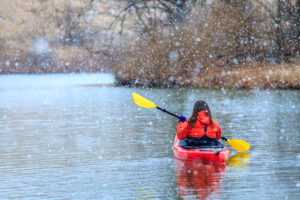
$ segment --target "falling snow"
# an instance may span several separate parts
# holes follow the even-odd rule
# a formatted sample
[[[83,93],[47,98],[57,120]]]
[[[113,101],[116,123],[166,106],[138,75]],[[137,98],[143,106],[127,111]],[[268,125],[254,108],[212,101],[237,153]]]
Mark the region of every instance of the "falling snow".
[[[251,0],[220,1],[216,0],[186,1],[150,0],[144,1],[132,0],[116,1],[84,0],[62,1],[53,0],[25,1],[0,1],[0,138],[1,142],[0,169],[3,178],[0,182],[0,199],[29,199],[50,197],[54,199],[242,199],[246,197],[250,199],[299,199],[300,177],[299,131],[300,107],[299,1],[270,0],[266,1]],[[238,153],[228,143],[224,143],[232,152],[226,165],[218,166],[210,163],[188,162],[174,159],[172,150],[178,119],[154,109],[144,109],[134,104],[131,97],[133,90],[152,100],[159,106],[190,118],[196,100],[208,101],[213,116],[221,127],[223,136],[245,140],[252,145],[248,152]]]

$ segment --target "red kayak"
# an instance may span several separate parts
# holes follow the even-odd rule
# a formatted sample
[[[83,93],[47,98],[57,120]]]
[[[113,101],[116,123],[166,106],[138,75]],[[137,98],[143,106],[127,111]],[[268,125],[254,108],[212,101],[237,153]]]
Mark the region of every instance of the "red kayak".
[[[204,148],[190,149],[186,149],[182,148],[179,144],[179,140],[176,136],[173,144],[173,148],[174,156],[179,159],[188,160],[196,160],[203,161],[220,163],[224,163],[229,157],[230,152],[228,148],[225,147],[221,148]]]

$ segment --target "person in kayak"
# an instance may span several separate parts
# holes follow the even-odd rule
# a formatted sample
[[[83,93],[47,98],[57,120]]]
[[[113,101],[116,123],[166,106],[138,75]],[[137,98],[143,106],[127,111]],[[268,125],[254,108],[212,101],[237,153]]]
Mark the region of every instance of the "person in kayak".
[[[219,125],[216,120],[212,116],[208,104],[204,101],[200,100],[195,102],[192,115],[187,121],[185,116],[180,116],[179,122],[177,126],[177,137],[180,141],[179,144],[184,148],[190,149],[191,148],[224,147],[223,144],[218,141],[221,137],[221,129]]]

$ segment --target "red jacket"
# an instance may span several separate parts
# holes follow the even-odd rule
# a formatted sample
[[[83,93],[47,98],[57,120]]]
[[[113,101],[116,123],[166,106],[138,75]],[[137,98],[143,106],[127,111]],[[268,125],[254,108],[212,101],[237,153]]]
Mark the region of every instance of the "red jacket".
[[[188,120],[187,120],[184,122],[179,122],[177,126],[177,136],[179,140],[182,140],[186,138],[187,137],[203,137],[205,132],[205,125],[207,125],[207,129],[206,136],[210,137],[211,138],[215,138],[219,140],[221,136],[221,129],[218,123],[212,118],[213,126],[211,124],[209,118],[206,113],[205,111],[200,111],[202,112],[199,112],[195,123],[193,128],[192,129],[189,125],[188,127]]]

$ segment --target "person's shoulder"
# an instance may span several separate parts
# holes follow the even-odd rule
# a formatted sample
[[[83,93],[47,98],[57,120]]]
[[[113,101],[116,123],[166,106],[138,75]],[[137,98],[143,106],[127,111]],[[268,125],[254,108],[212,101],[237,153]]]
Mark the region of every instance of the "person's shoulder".
[[[217,125],[219,126],[218,122],[213,118],[212,117],[212,122]]]

